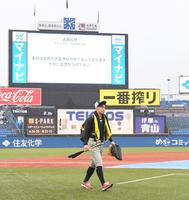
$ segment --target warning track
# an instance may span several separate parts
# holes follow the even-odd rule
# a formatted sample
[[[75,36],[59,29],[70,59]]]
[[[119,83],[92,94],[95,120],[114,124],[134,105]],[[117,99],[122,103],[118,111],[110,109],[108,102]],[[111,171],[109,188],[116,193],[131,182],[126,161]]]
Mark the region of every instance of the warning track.
[[[0,160],[0,168],[84,168],[88,166],[90,164],[88,155],[84,154],[74,159],[71,159],[64,156],[52,156],[36,158],[13,159],[5,160]],[[187,160],[189,159],[189,152],[149,152],[147,153],[132,153],[123,155],[123,160],[121,161],[117,160],[113,157],[106,155],[103,156],[104,166],[106,167],[120,165],[135,164],[140,163],[161,162],[166,161]]]

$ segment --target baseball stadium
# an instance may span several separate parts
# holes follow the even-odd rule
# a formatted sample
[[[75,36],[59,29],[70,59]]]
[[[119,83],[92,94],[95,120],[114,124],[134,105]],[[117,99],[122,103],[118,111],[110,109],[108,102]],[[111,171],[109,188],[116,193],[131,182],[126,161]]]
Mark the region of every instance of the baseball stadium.
[[[185,95],[189,94],[189,76],[179,76],[179,95],[170,95],[168,87],[168,94],[162,94],[160,88],[129,88],[129,35],[125,33],[99,33],[99,23],[87,23],[79,22],[76,18],[66,17],[61,22],[47,21],[39,21],[37,30],[22,30],[12,29],[8,31],[9,42],[8,46],[9,50],[9,68],[8,87],[0,87],[0,200],[75,200],[91,199],[114,200],[168,200],[189,200],[188,193],[189,169],[189,102]],[[82,142],[81,134],[85,135]]]

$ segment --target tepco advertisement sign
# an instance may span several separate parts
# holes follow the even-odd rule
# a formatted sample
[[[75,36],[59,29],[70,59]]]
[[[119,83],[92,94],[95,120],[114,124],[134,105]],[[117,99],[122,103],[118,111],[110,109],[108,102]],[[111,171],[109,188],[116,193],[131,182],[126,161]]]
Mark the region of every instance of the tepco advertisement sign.
[[[67,135],[73,135],[80,134],[80,128],[84,121],[91,115],[93,115],[94,110],[90,109],[89,110],[83,109],[59,109],[58,112],[57,128],[58,134]],[[106,113],[107,118],[108,116],[110,126],[111,128],[112,134],[133,134],[133,110],[110,110],[106,111]]]

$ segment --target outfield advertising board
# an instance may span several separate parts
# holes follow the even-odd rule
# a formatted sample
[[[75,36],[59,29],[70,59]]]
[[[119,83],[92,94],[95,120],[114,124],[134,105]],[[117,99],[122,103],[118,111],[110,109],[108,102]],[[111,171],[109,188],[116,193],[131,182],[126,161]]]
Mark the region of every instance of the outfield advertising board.
[[[100,97],[100,100],[104,100],[107,101],[107,105],[110,106],[159,106],[160,104],[160,90],[158,89],[115,89],[100,89],[99,93]]]
[[[80,134],[80,128],[83,123],[89,116],[93,114],[94,110],[90,109],[58,109],[57,116],[58,116],[57,123],[58,135],[76,135]],[[133,110],[108,110],[107,109],[106,114],[109,120],[110,126],[113,134],[121,134],[125,135],[129,134],[133,134]]]
[[[27,131],[27,135],[55,135],[57,134],[56,121],[56,108],[53,106],[42,106],[40,107],[36,107],[28,108],[28,115],[26,116],[25,123],[25,128]]]
[[[73,136],[65,137],[48,137],[42,136],[44,137],[7,137],[9,138],[0,137],[0,148],[59,148],[74,147],[78,147],[82,148],[84,144],[80,141],[79,136],[77,137]],[[129,136],[114,136],[114,141],[120,145],[122,147],[185,147],[189,148],[189,140],[188,136],[156,136],[152,137],[136,136],[137,137]],[[108,142],[104,144],[106,147],[110,144]]]
[[[3,105],[5,106],[0,106],[0,136],[10,136],[14,135],[16,136],[29,135],[33,135],[37,136],[42,135],[55,135],[57,134],[56,119],[57,118],[56,109],[54,106],[11,106]]]
[[[4,87],[0,87],[0,105],[41,105],[41,89],[39,88],[22,88]]]
[[[135,116],[135,134],[164,134],[165,132],[165,116]]]

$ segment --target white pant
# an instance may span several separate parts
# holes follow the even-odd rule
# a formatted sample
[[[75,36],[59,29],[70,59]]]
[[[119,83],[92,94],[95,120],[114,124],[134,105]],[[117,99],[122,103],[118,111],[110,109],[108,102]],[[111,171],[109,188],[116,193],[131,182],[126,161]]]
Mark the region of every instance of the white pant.
[[[92,148],[89,152],[91,159],[91,167],[96,168],[94,167],[103,166],[102,156],[103,150],[103,143],[97,147]],[[94,141],[94,139],[93,138],[89,138],[88,145],[92,146],[98,144],[99,142]]]

